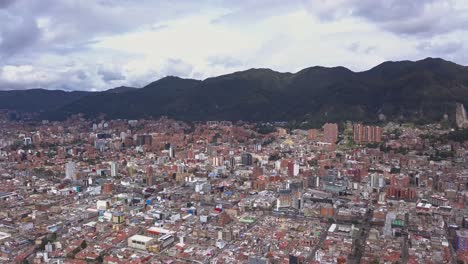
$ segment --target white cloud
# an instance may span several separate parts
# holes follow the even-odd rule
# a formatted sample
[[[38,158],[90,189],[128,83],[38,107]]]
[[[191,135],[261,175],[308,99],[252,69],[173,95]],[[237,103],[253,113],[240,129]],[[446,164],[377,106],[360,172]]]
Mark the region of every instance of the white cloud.
[[[0,28],[0,89],[41,87],[67,89],[102,90],[121,85],[141,86],[167,75],[195,78],[205,78],[240,70],[263,67],[292,72],[314,65],[333,66],[341,65],[357,71],[366,70],[386,60],[422,59],[429,56],[446,58],[462,64],[468,64],[467,49],[463,43],[468,42],[468,19],[466,6],[461,0],[423,1],[419,5],[403,0],[376,1],[370,0],[343,0],[241,1],[131,1],[125,0],[111,1],[45,0],[40,3],[18,0],[0,8],[0,22],[7,26]]]

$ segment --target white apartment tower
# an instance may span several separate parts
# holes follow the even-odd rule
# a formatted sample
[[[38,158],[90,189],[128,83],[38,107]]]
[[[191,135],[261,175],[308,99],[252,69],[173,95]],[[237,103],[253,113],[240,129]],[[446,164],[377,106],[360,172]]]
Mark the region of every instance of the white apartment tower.
[[[113,161],[111,163],[111,175],[112,177],[116,177],[118,174],[118,166],[117,162]]]
[[[76,171],[76,167],[75,162],[69,160],[65,166],[65,178],[68,179],[74,179],[75,177]]]

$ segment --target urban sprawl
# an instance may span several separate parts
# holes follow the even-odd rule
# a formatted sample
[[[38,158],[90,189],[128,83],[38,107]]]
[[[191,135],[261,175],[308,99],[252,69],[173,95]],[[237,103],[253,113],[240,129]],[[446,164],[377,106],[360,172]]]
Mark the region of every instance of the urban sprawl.
[[[187,123],[167,118],[156,120],[87,120],[77,115],[62,122],[41,122],[11,121],[6,113],[0,118],[0,263],[218,263],[254,263],[468,263],[468,211],[465,206],[468,185],[467,142],[456,142],[442,137],[451,130],[442,124],[422,125],[392,123],[370,124],[359,122],[327,123],[318,129],[292,129],[282,122],[260,123],[218,121]]]

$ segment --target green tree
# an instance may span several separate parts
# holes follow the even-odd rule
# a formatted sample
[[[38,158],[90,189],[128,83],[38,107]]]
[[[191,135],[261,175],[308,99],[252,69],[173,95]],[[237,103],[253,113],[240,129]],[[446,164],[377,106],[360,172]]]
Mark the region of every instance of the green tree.
[[[52,233],[51,237],[49,239],[50,242],[52,242],[56,241],[57,237],[57,233],[55,232],[53,233]]]

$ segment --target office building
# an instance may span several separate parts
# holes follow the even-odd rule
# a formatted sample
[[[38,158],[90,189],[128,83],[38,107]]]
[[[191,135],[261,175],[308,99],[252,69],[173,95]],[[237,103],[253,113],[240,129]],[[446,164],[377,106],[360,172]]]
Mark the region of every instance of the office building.
[[[333,144],[337,142],[338,138],[338,125],[335,123],[325,123],[327,124],[323,125],[323,140],[324,142]]]
[[[382,130],[380,127],[376,126],[366,126],[362,124],[355,124],[353,127],[353,138],[355,142],[359,144],[366,143],[380,143],[381,141],[382,134]]]
[[[111,161],[111,175],[112,177],[116,177],[118,174],[118,163],[113,161],[112,163]]]
[[[251,166],[253,163],[253,159],[251,154],[249,153],[244,153],[243,155],[242,153],[241,160],[243,165],[246,166]]]
[[[68,179],[72,179],[76,180],[76,173],[75,162],[71,161],[69,161],[65,166],[65,178]]]

